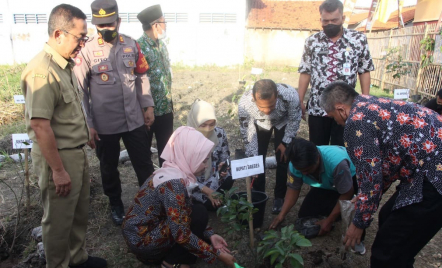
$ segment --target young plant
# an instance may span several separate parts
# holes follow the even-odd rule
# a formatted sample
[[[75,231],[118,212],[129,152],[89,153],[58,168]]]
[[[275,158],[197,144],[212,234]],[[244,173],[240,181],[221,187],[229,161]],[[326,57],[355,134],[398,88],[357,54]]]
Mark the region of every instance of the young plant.
[[[393,78],[395,79],[399,79],[403,76],[408,74],[411,73],[411,63],[407,62],[404,62],[403,59],[400,47],[394,47],[390,49],[389,49],[387,53],[383,58],[383,59],[387,59],[389,63],[386,67],[386,73],[393,73]]]
[[[435,47],[435,39],[432,38],[428,36],[427,37],[420,41],[422,53],[421,58],[421,68],[423,68],[427,66],[432,63],[434,59],[433,55]]]
[[[229,190],[224,191],[224,195],[219,193],[215,194],[217,198],[222,200],[224,205],[217,210],[217,216],[221,218],[221,222],[226,223],[226,227],[225,230],[229,235],[235,232],[240,233],[247,229],[249,219],[252,219],[252,214],[258,212],[258,209],[254,208],[252,203],[248,202],[245,197],[239,196],[235,193],[238,189],[237,187],[234,187]]]
[[[258,246],[258,253],[263,259],[270,258],[271,265],[275,264],[275,268],[282,268],[284,264],[289,264],[289,267],[294,268],[303,267],[304,262],[302,256],[296,252],[299,248],[312,246],[311,242],[303,236],[299,234],[295,229],[294,231],[294,224],[281,228],[281,232],[274,230],[266,231],[263,239]]]

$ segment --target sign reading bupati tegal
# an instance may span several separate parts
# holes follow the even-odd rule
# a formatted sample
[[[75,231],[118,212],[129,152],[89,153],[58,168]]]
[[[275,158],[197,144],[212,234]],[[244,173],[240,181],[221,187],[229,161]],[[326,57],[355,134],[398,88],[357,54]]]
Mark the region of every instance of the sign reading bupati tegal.
[[[235,179],[243,178],[259,174],[264,173],[263,155],[258,155],[260,156],[256,156],[237,160],[232,160],[231,163],[232,178]]]
[[[19,149],[32,148],[33,141],[29,139],[29,138],[28,134],[24,133],[20,134],[12,134],[13,149]]]

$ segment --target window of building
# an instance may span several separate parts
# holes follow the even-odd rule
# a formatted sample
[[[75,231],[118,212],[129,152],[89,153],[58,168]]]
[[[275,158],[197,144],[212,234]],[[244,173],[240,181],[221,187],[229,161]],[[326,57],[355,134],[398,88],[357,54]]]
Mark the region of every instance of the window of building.
[[[199,22],[202,23],[236,23],[236,14],[230,13],[200,13]]]
[[[188,21],[188,14],[186,13],[164,13],[164,15],[166,22],[171,23],[187,23]]]
[[[16,24],[38,24],[47,23],[47,15],[45,14],[13,14],[14,22]]]

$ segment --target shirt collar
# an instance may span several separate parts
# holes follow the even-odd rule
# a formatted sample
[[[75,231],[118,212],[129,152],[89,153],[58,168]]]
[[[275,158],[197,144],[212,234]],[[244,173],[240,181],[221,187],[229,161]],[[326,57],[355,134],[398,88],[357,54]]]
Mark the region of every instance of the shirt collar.
[[[143,38],[147,40],[145,41],[147,41],[149,45],[153,46],[157,46],[157,43],[152,39],[144,32],[143,34]]]
[[[67,60],[62,56],[54,49],[49,45],[46,43],[44,46],[44,51],[52,56],[52,59],[63,69],[64,69],[69,65],[72,67],[74,63],[73,63],[72,59]]]

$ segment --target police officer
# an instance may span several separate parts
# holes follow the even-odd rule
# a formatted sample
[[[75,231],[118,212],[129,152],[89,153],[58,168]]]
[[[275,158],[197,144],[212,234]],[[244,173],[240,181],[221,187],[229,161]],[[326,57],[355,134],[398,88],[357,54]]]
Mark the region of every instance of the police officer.
[[[75,76],[72,70],[74,63],[72,58],[76,57],[88,38],[87,34],[86,17],[82,11],[72,5],[62,4],[55,7],[50,14],[48,26],[49,39],[41,52],[30,61],[22,74],[21,81],[21,87],[26,99],[26,110],[25,114],[27,131],[33,142],[32,157],[35,174],[38,174],[44,213],[42,221],[43,241],[46,258],[46,268],[65,268],[69,267],[84,268],[99,268],[106,267],[107,263],[104,259],[88,256],[85,246],[90,192],[90,182],[87,157],[84,146],[89,141],[89,132],[83,110]]]
[[[111,216],[116,225],[121,225],[125,213],[121,198],[121,184],[117,167],[120,153],[120,139],[122,139],[128,152],[140,186],[154,171],[152,162],[147,130],[154,120],[153,108],[154,104],[151,96],[149,80],[145,73],[148,69],[148,65],[136,41],[129,37],[118,32],[121,20],[118,15],[118,7],[115,0],[96,0],[91,4],[92,14],[92,24],[96,25],[98,33],[92,36],[86,43],[84,48],[75,59],[76,63],[74,70],[84,94],[83,102],[87,116],[87,122],[91,132],[90,146],[96,148],[97,157],[99,158],[102,181],[104,192],[109,198],[111,207]]]

